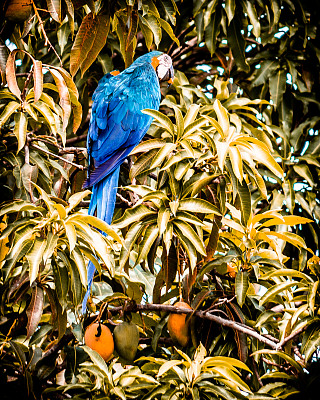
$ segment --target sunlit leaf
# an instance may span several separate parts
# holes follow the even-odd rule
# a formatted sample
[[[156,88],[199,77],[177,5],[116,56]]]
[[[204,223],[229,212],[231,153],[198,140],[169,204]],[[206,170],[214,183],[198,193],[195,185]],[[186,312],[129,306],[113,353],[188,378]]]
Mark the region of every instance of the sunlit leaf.
[[[249,280],[248,273],[245,271],[239,270],[236,276],[235,285],[235,292],[237,299],[238,304],[242,307],[245,301],[247,293],[249,286]]]
[[[46,0],[47,2],[48,11],[49,11],[51,16],[56,22],[61,23],[61,0]]]
[[[26,141],[27,131],[27,123],[28,123],[26,115],[22,112],[20,112],[15,114],[15,124],[14,133],[18,141],[18,147],[17,154],[24,146]]]
[[[32,247],[26,256],[27,259],[29,263],[29,269],[30,285],[36,280],[39,271],[40,265],[43,259],[43,255],[46,247],[46,241],[45,241],[39,237],[35,237],[34,243]]]

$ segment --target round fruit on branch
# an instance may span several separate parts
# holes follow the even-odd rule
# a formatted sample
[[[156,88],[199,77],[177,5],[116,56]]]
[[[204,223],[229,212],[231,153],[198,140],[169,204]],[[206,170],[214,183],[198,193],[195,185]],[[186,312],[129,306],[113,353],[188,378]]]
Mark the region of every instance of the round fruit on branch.
[[[173,341],[179,344],[183,347],[187,346],[189,339],[189,324],[186,320],[186,314],[179,314],[171,313],[168,319],[167,326],[169,334]],[[187,303],[183,302],[178,302],[174,304],[175,307],[182,308],[192,309]]]
[[[113,332],[115,345],[115,348],[120,357],[124,359],[124,361],[128,362],[132,362],[136,355],[137,350],[139,343],[139,331],[137,326],[132,322],[128,322],[124,321],[115,327]]]
[[[103,324],[97,323],[93,323],[86,328],[84,338],[85,344],[93,350],[100,354],[101,357],[106,361],[110,360],[112,356],[114,349],[114,341],[113,336],[109,328]]]

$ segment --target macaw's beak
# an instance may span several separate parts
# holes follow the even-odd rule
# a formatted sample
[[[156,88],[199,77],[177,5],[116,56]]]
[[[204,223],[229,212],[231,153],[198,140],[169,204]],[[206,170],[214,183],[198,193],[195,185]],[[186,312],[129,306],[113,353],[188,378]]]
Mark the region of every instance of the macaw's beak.
[[[164,77],[160,80],[163,81],[167,81],[168,83],[168,87],[173,83],[174,73],[173,67],[171,66],[168,70]]]

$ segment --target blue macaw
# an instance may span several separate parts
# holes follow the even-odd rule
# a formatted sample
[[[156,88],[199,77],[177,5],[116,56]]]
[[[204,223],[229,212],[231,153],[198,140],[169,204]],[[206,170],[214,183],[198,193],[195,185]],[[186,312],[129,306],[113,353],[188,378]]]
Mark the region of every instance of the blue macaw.
[[[92,97],[93,101],[91,119],[87,139],[87,146],[90,166],[93,164],[94,170],[88,174],[88,178],[84,184],[84,188],[92,187],[92,194],[88,214],[95,215],[110,225],[114,212],[120,168],[121,164],[143,137],[148,130],[153,118],[140,112],[146,108],[158,110],[160,105],[161,95],[159,82],[167,80],[170,85],[174,76],[171,57],[156,50],[139,57],[126,69],[120,73],[116,71],[106,74],[100,81]],[[83,301],[83,313],[85,310],[95,270],[94,265],[89,261],[88,270],[88,290]]]

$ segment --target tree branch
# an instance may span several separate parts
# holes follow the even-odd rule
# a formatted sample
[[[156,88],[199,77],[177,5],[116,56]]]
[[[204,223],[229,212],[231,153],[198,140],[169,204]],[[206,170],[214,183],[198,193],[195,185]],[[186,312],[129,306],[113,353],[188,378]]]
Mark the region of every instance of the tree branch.
[[[272,349],[279,350],[281,346],[277,343],[277,339],[273,337],[273,340],[261,335],[252,328],[243,324],[214,315],[209,312],[205,311],[196,311],[184,308],[178,308],[174,306],[161,304],[130,304],[126,306],[126,311],[132,312],[143,311],[163,311],[172,313],[183,314],[189,314],[193,313],[197,317],[205,319],[210,320],[219,324],[241,332],[255,338],[261,342],[271,347]],[[120,307],[108,308],[108,311],[114,314],[119,312],[124,309],[121,305]]]
[[[60,156],[49,151],[38,146],[34,144],[31,144],[31,146],[47,154],[57,158],[71,165],[72,165],[81,170],[85,170],[87,168],[83,166],[72,162]]]
[[[293,332],[282,340],[279,344],[279,347],[282,347],[288,342],[297,336],[305,330],[308,326],[306,325],[297,330],[298,331]]]

